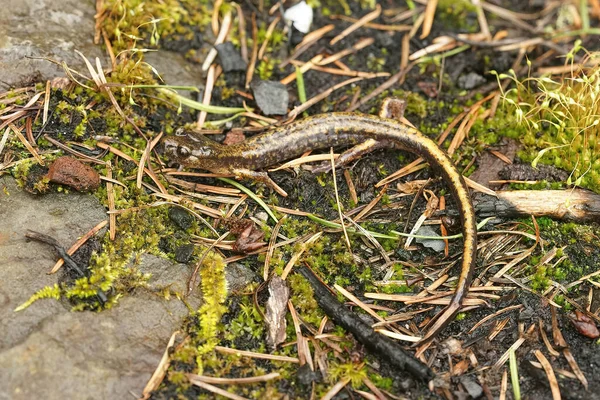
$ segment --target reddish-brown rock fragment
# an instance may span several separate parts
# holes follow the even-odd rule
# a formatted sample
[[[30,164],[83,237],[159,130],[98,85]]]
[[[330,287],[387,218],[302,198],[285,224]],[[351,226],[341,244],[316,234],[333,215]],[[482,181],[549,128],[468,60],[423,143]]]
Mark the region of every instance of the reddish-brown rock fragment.
[[[51,182],[57,183],[71,187],[78,191],[92,191],[98,188],[100,184],[100,176],[94,169],[78,160],[68,156],[64,156],[55,160],[49,169],[47,176]]]
[[[600,337],[600,333],[597,328],[593,320],[589,317],[583,313],[579,311],[575,311],[575,315],[569,315],[571,321],[580,334],[593,339]]]
[[[245,136],[242,130],[240,129],[233,129],[227,133],[224,142],[223,140],[223,144],[227,145],[231,145],[243,142],[245,140]]]

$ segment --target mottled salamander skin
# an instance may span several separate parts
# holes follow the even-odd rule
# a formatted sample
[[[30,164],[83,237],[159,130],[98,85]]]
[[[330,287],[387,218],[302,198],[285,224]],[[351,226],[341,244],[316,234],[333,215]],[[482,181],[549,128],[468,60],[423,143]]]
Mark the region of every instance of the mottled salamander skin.
[[[467,294],[476,260],[476,220],[468,189],[463,178],[448,156],[437,144],[414,129],[395,120],[382,118],[375,116],[346,113],[331,113],[311,117],[278,127],[238,144],[228,146],[217,143],[201,135],[197,137],[185,136],[165,138],[165,151],[171,159],[187,167],[203,169],[218,173],[236,174],[238,170],[257,170],[296,157],[309,150],[354,145],[372,138],[392,148],[401,149],[415,154],[425,159],[442,177],[455,199],[461,218],[464,243],[461,271],[454,295],[449,305],[436,319],[423,338],[422,342],[430,340],[453,320]]]

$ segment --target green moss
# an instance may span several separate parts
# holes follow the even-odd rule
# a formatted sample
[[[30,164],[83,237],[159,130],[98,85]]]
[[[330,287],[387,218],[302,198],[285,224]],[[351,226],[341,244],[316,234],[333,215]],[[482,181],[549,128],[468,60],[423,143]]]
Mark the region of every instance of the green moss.
[[[288,277],[288,281],[291,289],[291,302],[302,317],[305,320],[315,326],[319,326],[320,322],[323,317],[322,311],[320,310],[314,297],[314,293],[311,285],[305,278],[298,274],[295,274]]]
[[[244,341],[248,343],[252,342],[264,337],[264,323],[260,312],[257,308],[250,296],[243,296],[241,299],[240,310],[237,316],[232,319],[223,335],[224,339],[233,342]]]
[[[393,386],[393,379],[388,377],[384,377],[378,374],[372,373],[369,374],[369,379],[379,388],[383,390],[388,390],[388,391],[392,390]]]
[[[543,292],[550,284],[550,280],[547,276],[547,267],[542,265],[535,268],[535,273],[532,278],[531,284],[531,288],[535,291]]]
[[[600,111],[600,106],[595,100],[600,94],[600,68],[596,67],[585,71],[576,71],[572,74],[566,75],[562,79],[540,78],[530,78],[520,81],[513,73],[499,76],[499,78],[511,78],[516,86],[504,94],[505,103],[510,111],[515,114],[524,131],[521,140],[525,148],[518,153],[522,159],[535,165],[542,163],[566,170],[570,173],[567,183],[600,192],[600,127],[597,116]],[[576,46],[568,57],[571,57],[581,49]]]
[[[382,57],[376,57],[373,53],[369,53],[366,61],[367,69],[372,72],[380,72],[384,71],[384,68],[386,64],[386,59]]]
[[[160,2],[141,0],[107,0],[102,3],[102,9],[99,14],[103,17],[100,19],[114,50],[118,51],[138,47],[155,48],[160,46],[166,40],[176,42],[192,42],[198,31],[203,31],[210,23],[212,13],[207,1],[181,0],[165,0]]]
[[[557,294],[553,299],[553,301],[562,307],[565,312],[568,312],[573,310],[573,306],[565,299],[564,295],[560,294]]]
[[[264,60],[266,59],[261,60],[257,68],[258,76],[259,74],[260,79],[265,80],[269,80],[273,74],[274,69],[277,62],[277,60],[271,58]]]
[[[458,313],[455,318],[456,321],[463,321],[466,317],[467,315],[468,314],[460,312],[462,313]]]
[[[32,159],[30,160],[24,160],[18,163],[12,170],[12,174],[16,181],[19,187],[23,187],[27,181],[27,177],[31,167],[38,162]]]
[[[441,21],[446,27],[451,28],[465,29],[471,32],[477,29],[477,19],[475,18],[476,8],[469,0],[439,0],[438,2],[436,14],[436,20]]]
[[[219,343],[219,335],[223,328],[219,325],[222,315],[228,310],[224,305],[227,294],[225,275],[225,263],[222,257],[216,253],[211,251],[203,260],[200,269],[203,304],[198,311],[199,326],[198,335],[201,342],[198,348],[197,365],[199,375],[203,373],[203,367],[202,356],[213,351],[214,347]]]
[[[15,312],[20,311],[25,309],[38,300],[42,299],[53,298],[57,300],[61,297],[61,290],[58,284],[54,284],[53,286],[44,287],[37,292],[33,295],[24,303],[20,305],[14,310]]]
[[[574,223],[562,223],[553,221],[548,218],[541,218],[537,221],[543,238],[548,248],[556,247],[556,254],[552,261],[540,266],[539,264],[546,253],[534,253],[527,261],[528,267],[524,270],[531,280],[531,286],[534,290],[543,291],[548,288],[551,280],[562,283],[576,280],[593,271],[593,266],[600,256],[600,249],[597,245],[598,228],[592,225],[581,225]],[[534,232],[531,221],[523,220],[525,224],[531,227],[529,232]]]
[[[409,115],[413,115],[421,119],[425,118],[428,114],[428,101],[424,97],[417,93],[411,92],[407,92],[401,89],[397,89],[392,91],[392,96],[400,98],[405,99],[406,103],[406,113]]]
[[[363,380],[367,378],[367,371],[363,364],[345,363],[332,363],[328,371],[329,373],[329,378],[330,382],[335,383],[340,382],[338,381],[349,379],[351,384],[353,388],[358,388],[363,384]]]

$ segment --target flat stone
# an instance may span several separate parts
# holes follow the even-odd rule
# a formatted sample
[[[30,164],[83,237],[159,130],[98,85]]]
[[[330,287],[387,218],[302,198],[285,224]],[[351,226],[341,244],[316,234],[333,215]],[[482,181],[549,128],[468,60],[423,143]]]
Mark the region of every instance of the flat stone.
[[[50,399],[126,399],[133,393],[139,395],[158,364],[170,335],[179,322],[155,295],[148,294],[144,296],[124,298],[114,309],[100,313],[86,312],[72,313],[65,310],[51,317],[40,320],[33,330],[21,342],[10,348],[0,352],[0,398],[13,400],[39,398]],[[36,308],[37,303],[29,308]],[[185,310],[180,308],[178,314]]]
[[[470,90],[480,86],[488,81],[484,77],[474,72],[470,72],[465,75],[461,75],[458,79],[458,87],[462,89]]]
[[[68,306],[55,301],[43,300],[23,312],[12,312],[16,307],[24,302],[39,289],[57,283],[58,275],[47,275],[48,271],[53,267],[57,259],[51,247],[40,243],[26,240],[25,231],[29,229],[50,235],[59,241],[63,246],[68,248],[80,237],[101,221],[107,218],[105,209],[94,196],[74,193],[68,195],[54,193],[41,196],[31,195],[18,187],[12,178],[2,177],[0,183],[0,330],[0,352],[25,340],[40,322],[57,314],[67,312]]]
[[[148,288],[153,291],[159,291],[168,288],[172,293],[186,294],[187,288],[187,282],[192,271],[190,267],[184,264],[176,264],[162,258],[149,254],[142,254],[140,263],[137,267],[142,273],[151,275],[148,284]],[[200,294],[197,291],[195,295]]]
[[[195,245],[191,244],[184,244],[175,249],[175,258],[177,262],[185,264],[189,262],[193,254]]]
[[[231,294],[245,289],[247,285],[255,280],[257,276],[252,270],[242,264],[238,263],[231,263],[226,266],[225,271],[228,293]]]
[[[443,251],[445,247],[445,244],[443,240],[439,240],[419,238],[415,238],[416,242],[433,249],[434,251],[439,252]],[[440,236],[434,229],[427,225],[423,225],[417,230],[416,235],[425,236],[436,237]]]
[[[182,54],[175,52],[162,49],[161,49],[144,54],[144,61],[153,66],[159,73],[162,79],[168,84],[186,86],[192,86],[198,88],[203,88],[205,84],[205,80],[202,74],[201,65],[194,63],[188,61]],[[178,90],[178,92],[186,92]]]
[[[189,229],[192,225],[194,218],[190,213],[181,207],[173,206],[169,208],[168,214],[170,219],[178,226],[182,229],[185,230]]]
[[[105,209],[94,196],[76,193],[33,196],[18,188],[13,178],[1,177],[0,182],[0,333],[0,400],[15,400],[37,398],[54,399],[123,399],[139,395],[157,366],[172,332],[179,328],[188,311],[184,304],[173,296],[169,302],[151,290],[171,285],[173,290],[182,290],[189,275],[189,267],[145,254],[137,268],[152,275],[148,289],[140,288],[123,298],[112,309],[99,312],[71,312],[69,303],[50,299],[37,301],[24,311],[14,312],[15,308],[30,298],[38,289],[58,283],[59,275],[46,275],[57,259],[50,246],[26,240],[24,234],[28,228],[55,237],[64,247],[68,247],[82,235],[107,217]],[[192,299],[191,304],[199,304],[198,299]]]
[[[314,382],[319,382],[322,378],[322,374],[318,371],[312,371],[309,364],[307,363],[298,368],[296,374],[299,383],[306,386],[310,385]]]
[[[287,113],[289,98],[286,86],[279,82],[258,80],[253,82],[251,86],[256,103],[265,115],[283,115]]]
[[[472,379],[472,378],[464,376],[466,377],[461,377],[460,381],[469,395],[472,397],[470,398],[476,399],[480,398],[483,394],[483,388],[476,382]]]
[[[242,58],[239,50],[230,42],[226,42],[216,45],[215,48],[217,49],[218,53],[219,62],[224,72],[242,71],[246,71],[247,65],[246,61]]]
[[[87,69],[81,57],[75,53],[76,49],[92,60],[98,56],[104,65],[109,67],[110,61],[99,46],[94,45],[94,16],[96,12],[93,2],[82,2],[78,0],[0,0],[0,90],[4,91],[11,87],[18,86],[33,81],[43,81],[59,76],[64,76],[64,71],[60,66],[39,58],[46,57],[61,62],[65,62],[68,66],[87,74]]]

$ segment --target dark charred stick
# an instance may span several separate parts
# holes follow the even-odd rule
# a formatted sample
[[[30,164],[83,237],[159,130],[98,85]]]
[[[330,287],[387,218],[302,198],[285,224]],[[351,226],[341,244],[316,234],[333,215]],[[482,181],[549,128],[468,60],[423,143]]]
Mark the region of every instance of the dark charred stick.
[[[28,230],[25,235],[27,238],[41,242],[52,246],[61,259],[63,258],[65,266],[77,274],[80,278],[85,276],[85,274],[68,254],[64,248],[59,244],[57,240],[48,235],[37,232],[30,230]]]
[[[37,241],[43,243],[47,244],[53,247],[58,256],[63,259],[65,267],[77,274],[80,278],[87,277],[83,271],[71,257],[67,252],[59,243],[56,239],[48,235],[37,232],[31,230],[27,230],[25,236],[29,239]],[[100,289],[97,290],[97,295],[101,303],[104,304],[108,301],[106,294]]]
[[[314,274],[310,269],[304,266],[301,266],[296,269],[308,280],[312,287],[319,306],[323,309],[327,316],[345,329],[353,334],[358,341],[370,351],[391,364],[396,368],[407,371],[416,377],[424,381],[429,381],[434,377],[434,373],[424,364],[406,352],[395,342],[391,339],[376,332],[356,314],[350,311],[342,304],[337,299],[329,290]]]

